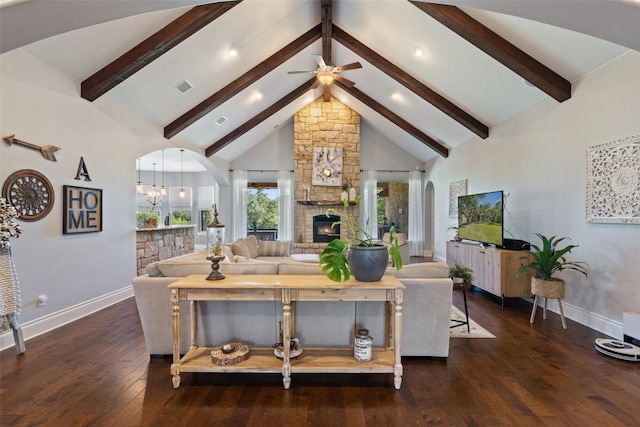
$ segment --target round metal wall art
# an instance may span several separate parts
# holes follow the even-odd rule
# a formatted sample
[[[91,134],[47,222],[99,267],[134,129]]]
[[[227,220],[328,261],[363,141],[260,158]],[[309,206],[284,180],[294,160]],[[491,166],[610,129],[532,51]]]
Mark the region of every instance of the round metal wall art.
[[[2,193],[4,198],[18,211],[19,219],[25,221],[37,221],[43,218],[50,212],[53,207],[55,197],[52,185],[48,179],[41,173],[37,171],[28,169],[23,169],[15,172],[8,177],[4,184]]]

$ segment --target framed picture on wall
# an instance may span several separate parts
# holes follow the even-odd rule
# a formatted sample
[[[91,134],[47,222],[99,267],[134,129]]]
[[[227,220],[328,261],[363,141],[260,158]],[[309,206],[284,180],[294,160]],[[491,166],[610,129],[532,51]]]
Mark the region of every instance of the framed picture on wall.
[[[63,185],[63,234],[72,234],[98,232],[102,231],[102,205],[103,197],[101,189],[97,189]]]
[[[466,195],[467,193],[467,179],[462,180],[450,183],[449,188],[449,216],[456,218],[458,217],[458,206],[457,201],[459,196]]]
[[[594,146],[587,148],[587,154],[586,177],[587,181],[586,208],[586,222],[640,224],[640,218],[638,210],[640,203],[640,134],[612,142]]]
[[[312,185],[332,186],[341,186],[342,182],[342,169],[343,163],[342,148],[332,147],[315,147],[313,154],[313,168]]]

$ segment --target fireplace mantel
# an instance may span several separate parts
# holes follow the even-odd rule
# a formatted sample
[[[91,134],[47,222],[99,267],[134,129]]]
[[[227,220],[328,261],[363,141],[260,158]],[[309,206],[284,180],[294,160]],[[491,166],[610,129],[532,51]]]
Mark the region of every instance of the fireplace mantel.
[[[311,201],[299,200],[296,202],[300,205],[317,206],[342,206],[345,204],[341,201]],[[351,206],[357,205],[355,201],[351,201],[347,203]]]

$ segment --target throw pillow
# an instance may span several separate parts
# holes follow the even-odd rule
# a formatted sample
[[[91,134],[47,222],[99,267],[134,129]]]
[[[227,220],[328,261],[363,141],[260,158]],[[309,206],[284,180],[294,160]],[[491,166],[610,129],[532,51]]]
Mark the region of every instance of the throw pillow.
[[[258,239],[253,235],[245,237],[245,241],[248,247],[250,255],[248,255],[252,258],[256,258],[258,256],[259,244]]]
[[[235,257],[232,248],[228,245],[224,245],[223,252],[226,257],[223,261],[224,262],[235,262]]]
[[[241,238],[230,244],[232,250],[234,255],[249,257],[250,257],[250,252],[245,239]]]
[[[290,256],[290,252],[291,242],[287,241],[262,241],[258,248],[259,250],[258,256],[270,256],[283,257]]]

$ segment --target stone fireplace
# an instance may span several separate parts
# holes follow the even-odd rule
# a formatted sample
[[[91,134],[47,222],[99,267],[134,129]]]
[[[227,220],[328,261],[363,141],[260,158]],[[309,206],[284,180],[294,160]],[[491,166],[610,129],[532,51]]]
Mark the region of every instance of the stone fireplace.
[[[319,253],[326,244],[322,242],[314,242],[314,216],[325,215],[329,208],[342,211],[343,207],[340,197],[342,190],[341,185],[312,185],[314,148],[342,148],[342,182],[354,187],[359,194],[360,184],[360,115],[333,97],[327,103],[320,97],[296,113],[294,117],[294,195],[296,202],[295,206],[294,245],[297,253]],[[358,216],[358,207],[353,205],[347,208],[349,213]],[[343,237],[345,232],[343,227],[340,233]]]

